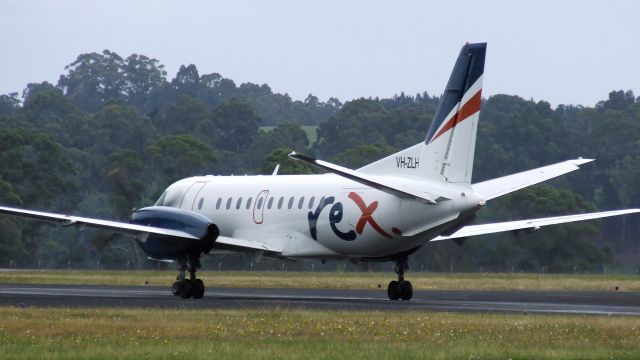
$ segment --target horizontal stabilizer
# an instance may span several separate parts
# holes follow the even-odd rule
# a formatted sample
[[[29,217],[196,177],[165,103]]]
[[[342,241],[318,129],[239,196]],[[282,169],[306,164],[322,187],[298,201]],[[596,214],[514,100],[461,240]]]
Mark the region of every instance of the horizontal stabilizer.
[[[588,220],[640,212],[640,209],[627,209],[620,210],[562,216],[534,219],[513,221],[497,223],[465,226],[451,235],[447,236],[439,236],[430,241],[437,241],[462,238],[481,235],[520,230],[533,231],[545,226],[559,224]]]
[[[407,188],[397,184],[393,184],[378,177],[374,176],[333,164],[304,155],[292,151],[289,155],[291,158],[303,161],[321,169],[338,175],[354,181],[388,193],[401,198],[415,199],[430,204],[437,204],[437,200],[443,199],[443,197],[436,198],[431,194]]]
[[[487,200],[499,197],[518,190],[559,176],[580,169],[578,166],[595,160],[578,158],[580,159],[570,160],[506,176],[478,183],[472,185],[473,190]]]

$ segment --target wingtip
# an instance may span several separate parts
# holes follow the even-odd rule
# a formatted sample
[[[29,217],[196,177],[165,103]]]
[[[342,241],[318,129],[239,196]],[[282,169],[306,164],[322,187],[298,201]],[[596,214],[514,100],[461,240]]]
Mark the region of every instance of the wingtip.
[[[582,165],[591,162],[595,161],[595,159],[587,159],[580,157],[572,161],[577,165]]]
[[[312,157],[305,155],[296,153],[295,151],[292,151],[288,156],[293,159],[298,160],[304,161],[310,163],[316,163],[316,159]]]

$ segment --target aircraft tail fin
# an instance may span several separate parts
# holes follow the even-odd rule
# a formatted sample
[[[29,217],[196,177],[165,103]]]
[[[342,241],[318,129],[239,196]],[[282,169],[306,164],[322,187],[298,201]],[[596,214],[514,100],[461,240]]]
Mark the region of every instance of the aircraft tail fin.
[[[472,174],[477,128],[481,103],[482,84],[486,51],[486,43],[466,44],[462,47],[424,142],[406,149],[363,167],[357,170],[366,173],[380,175],[411,176],[451,183],[464,184],[470,186]]]

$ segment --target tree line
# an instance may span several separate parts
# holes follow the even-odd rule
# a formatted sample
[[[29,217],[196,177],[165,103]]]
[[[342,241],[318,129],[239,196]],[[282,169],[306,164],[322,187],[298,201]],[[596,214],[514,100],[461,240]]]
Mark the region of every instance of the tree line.
[[[155,59],[135,54],[125,58],[105,49],[102,53],[82,54],[67,67],[55,85],[46,82],[27,84],[22,94],[0,95],[0,204],[126,220],[133,209],[152,204],[166,186],[183,177],[202,174],[269,174],[278,163],[282,174],[315,172],[312,168],[286,157],[293,148],[354,169],[423,140],[440,98],[423,93],[413,96],[402,93],[391,98],[356,99],[343,104],[333,97],[325,102],[310,94],[304,101],[293,100],[286,94],[273,93],[269,86],[247,83],[238,85],[216,73],[200,75],[195,65],[181,66],[174,79],[168,79],[163,66]],[[637,180],[640,173],[640,100],[630,91],[612,91],[608,98],[591,107],[564,105],[552,108],[549,103],[507,95],[496,95],[483,100],[474,167],[474,182],[581,156],[598,159],[578,172],[491,202],[479,215],[479,221],[498,221],[637,206],[640,199]],[[414,268],[433,271],[603,271],[614,268],[632,270],[639,264],[638,221],[620,218],[548,228],[535,234],[507,234],[467,240],[463,247],[450,243],[427,244],[410,259]],[[152,266],[129,240],[94,230],[77,231],[2,215],[0,219],[0,267],[17,266],[41,267],[96,266],[115,268]],[[317,125],[317,137],[311,141],[301,126]],[[232,263],[248,269],[249,258]],[[353,268],[386,266],[366,264],[347,266]]]

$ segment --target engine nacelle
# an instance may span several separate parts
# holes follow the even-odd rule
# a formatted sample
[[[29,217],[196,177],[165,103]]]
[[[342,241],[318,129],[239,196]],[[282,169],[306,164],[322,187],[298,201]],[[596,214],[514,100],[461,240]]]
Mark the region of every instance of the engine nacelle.
[[[187,254],[197,255],[210,252],[219,234],[219,229],[210,219],[198,213],[182,209],[162,206],[152,206],[135,211],[132,215],[131,223],[136,224],[183,231],[198,238],[198,240],[166,235],[150,234],[144,239],[138,239],[138,243],[145,252],[152,257],[162,259],[177,259],[184,258]]]

